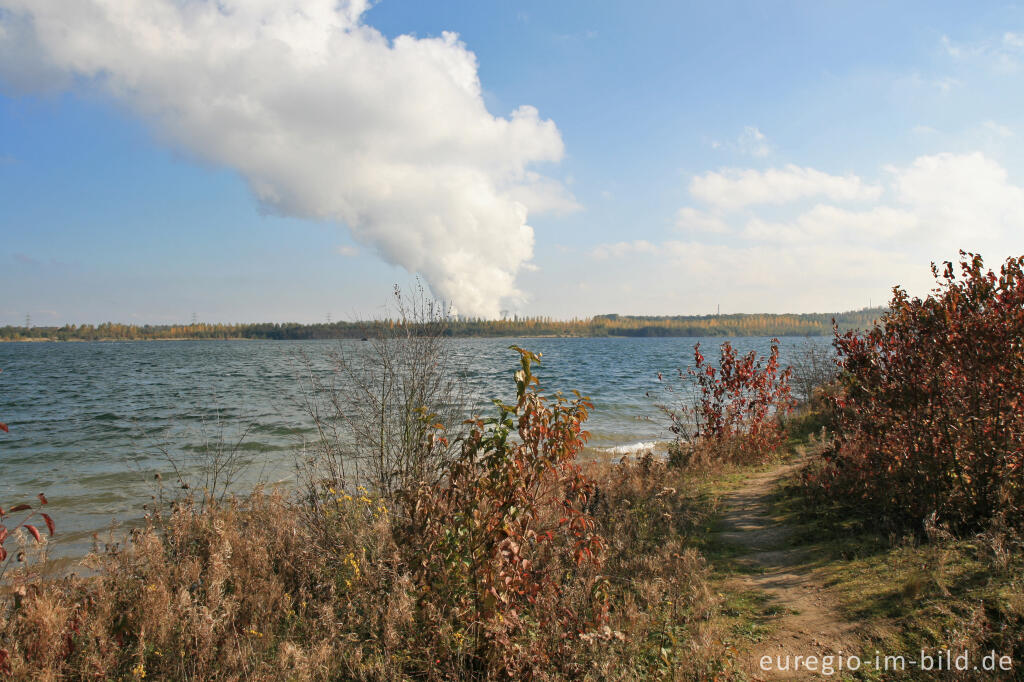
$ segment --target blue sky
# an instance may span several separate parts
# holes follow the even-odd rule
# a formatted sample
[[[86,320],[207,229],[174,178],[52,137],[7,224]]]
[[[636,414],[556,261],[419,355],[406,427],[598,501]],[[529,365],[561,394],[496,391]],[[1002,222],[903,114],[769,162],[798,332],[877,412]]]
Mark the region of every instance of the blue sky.
[[[665,314],[832,311],[879,303],[895,283],[925,293],[929,261],[955,258],[958,248],[980,250],[990,264],[1024,252],[1024,83],[1024,10],[1009,4],[931,3],[424,2],[401,0],[335,5],[326,0],[205,4],[153,0],[115,17],[99,1],[0,0],[0,324],[118,321],[164,323],[178,321],[316,321],[381,315],[393,282],[408,286],[415,272],[463,313],[583,316],[605,312]]]

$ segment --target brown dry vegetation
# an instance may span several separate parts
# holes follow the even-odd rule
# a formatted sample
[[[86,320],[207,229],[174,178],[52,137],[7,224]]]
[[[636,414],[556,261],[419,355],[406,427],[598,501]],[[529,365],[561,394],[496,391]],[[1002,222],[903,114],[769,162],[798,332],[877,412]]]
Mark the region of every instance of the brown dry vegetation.
[[[133,532],[126,542],[100,546],[88,560],[93,576],[40,581],[40,565],[24,566],[10,579],[18,594],[7,594],[0,612],[0,647],[8,651],[7,665],[12,679],[404,679],[503,678],[513,673],[501,660],[483,661],[470,638],[470,624],[453,620],[448,597],[435,598],[416,562],[422,560],[402,520],[379,499],[356,491],[339,494],[333,501],[329,532],[307,525],[308,509],[283,493],[258,490],[252,495],[202,507],[187,499],[152,514],[146,528]],[[716,623],[717,597],[708,590],[706,562],[688,541],[711,512],[711,501],[700,495],[696,478],[648,458],[632,463],[590,465],[588,470],[600,491],[592,501],[592,514],[608,545],[602,572],[585,563],[576,575],[562,576],[569,591],[599,584],[608,610],[604,623],[584,632],[560,632],[557,619],[513,631],[508,646],[521,654],[515,675],[538,679],[579,678],[602,679],[699,679],[720,671],[728,659]],[[543,639],[561,642],[557,660],[531,660]],[[592,594],[566,594],[567,602],[588,602]]]
[[[327,438],[306,466],[306,484],[291,492],[258,489],[245,497],[186,495],[169,502],[156,498],[143,528],[100,545],[86,560],[90,575],[45,579],[46,562],[24,562],[8,574],[0,605],[0,671],[15,679],[567,679],[701,679],[729,672],[732,663],[718,614],[720,597],[708,588],[709,568],[694,542],[715,509],[701,471],[673,467],[650,456],[617,463],[578,463],[590,402],[541,393],[530,368],[539,358],[519,348],[521,358],[515,402],[496,404],[498,417],[471,419],[460,432],[435,422],[428,391],[414,401],[398,401],[398,415],[381,412],[370,417],[422,420],[417,454],[442,467],[441,476],[419,481],[412,477],[384,492],[371,488],[381,472],[370,467],[369,488],[337,474],[339,439]],[[438,365],[425,361],[402,376],[436,377]]]

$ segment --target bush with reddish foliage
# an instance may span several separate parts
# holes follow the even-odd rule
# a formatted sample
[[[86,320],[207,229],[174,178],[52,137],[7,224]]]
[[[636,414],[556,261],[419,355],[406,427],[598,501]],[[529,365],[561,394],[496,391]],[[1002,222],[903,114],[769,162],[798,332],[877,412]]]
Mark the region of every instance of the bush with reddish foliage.
[[[575,461],[589,434],[582,429],[591,403],[577,394],[573,400],[539,393],[531,367],[540,357],[515,346],[521,357],[521,369],[516,373],[517,401],[512,406],[498,402],[498,417],[474,420],[463,444],[463,455],[451,468],[448,481],[443,486],[422,486],[409,505],[408,542],[416,543],[413,579],[430,590],[427,597],[447,622],[462,623],[465,645],[461,651],[467,671],[499,671],[511,677],[529,676],[556,667],[583,634],[596,632],[607,618],[602,578],[597,574],[604,542],[587,507],[595,489]],[[534,640],[528,649],[521,646],[524,635]]]
[[[863,333],[837,333],[834,341],[842,370],[841,389],[832,399],[836,420],[836,439],[821,468],[807,483],[820,494],[844,497],[890,527],[921,530],[924,521],[942,523],[959,532],[977,530],[996,517],[1018,527],[1024,522],[1024,298],[1024,257],[1007,259],[998,273],[985,269],[980,256],[962,252],[958,267],[948,261],[942,271],[932,265],[937,285],[925,299],[913,298],[896,286],[889,310],[875,327]]]
[[[691,389],[690,402],[661,408],[670,416],[670,431],[678,437],[669,452],[675,462],[685,455],[690,458],[711,452],[716,459],[742,463],[760,462],[780,447],[786,438],[779,419],[794,407],[790,389],[791,369],[779,367],[779,339],[772,339],[768,358],[759,358],[754,350],[741,357],[728,341],[721,345],[718,367],[709,363],[701,352],[699,343],[694,346],[694,366],[679,374],[680,382]]]
[[[35,507],[27,503],[16,505],[6,510],[0,507],[0,581],[6,572],[7,564],[11,557],[4,546],[11,534],[22,529],[33,537],[36,543],[42,542],[42,537],[37,527],[27,522],[38,514],[43,520],[51,537],[55,531],[54,522],[48,514],[41,512],[40,508],[48,503],[44,494],[40,493],[38,496],[40,507]],[[12,527],[8,528],[5,524],[7,517],[22,512],[26,512],[25,516]]]
[[[48,503],[46,496],[38,493],[39,507],[26,503],[16,505],[6,510],[0,507],[0,586],[12,560],[24,561],[24,551],[17,551],[13,554],[8,551],[5,545],[12,534],[21,531],[31,536],[37,543],[41,543],[43,539],[37,526],[29,523],[38,514],[42,519],[51,538],[55,531],[55,523],[48,514],[41,512],[40,508]],[[10,653],[6,647],[0,647],[0,675],[7,675],[11,674]],[[8,516],[23,513],[22,518],[11,527],[6,526]]]

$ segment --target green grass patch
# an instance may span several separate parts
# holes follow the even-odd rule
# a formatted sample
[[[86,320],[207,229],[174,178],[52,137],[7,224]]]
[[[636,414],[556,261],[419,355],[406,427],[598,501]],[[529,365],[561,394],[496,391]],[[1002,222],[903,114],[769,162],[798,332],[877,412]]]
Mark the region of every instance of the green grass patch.
[[[739,647],[746,647],[764,640],[775,628],[774,622],[785,612],[770,597],[761,592],[751,590],[725,594],[720,610],[730,637],[727,643]]]
[[[897,536],[879,529],[877,524],[837,500],[826,504],[819,499],[812,504],[803,495],[796,479],[784,482],[773,499],[773,514],[793,528],[792,543],[804,549],[809,558],[806,566],[814,571],[845,617],[858,624],[868,643],[863,656],[894,654],[916,655],[925,650],[971,651],[975,660],[992,650],[1013,657],[1017,676],[1024,672],[1024,550],[1020,535],[998,528],[966,538],[957,538],[934,528],[930,534]],[[927,672],[906,670],[907,679],[926,678]],[[863,670],[860,679],[887,679]]]

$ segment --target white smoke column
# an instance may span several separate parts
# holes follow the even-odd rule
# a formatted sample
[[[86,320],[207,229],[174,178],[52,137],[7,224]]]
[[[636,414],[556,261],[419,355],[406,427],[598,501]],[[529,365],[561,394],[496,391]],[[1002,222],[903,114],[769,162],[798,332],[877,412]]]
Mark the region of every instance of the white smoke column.
[[[518,108],[509,118],[492,116],[483,103],[475,56],[450,32],[437,39],[401,36],[391,41],[361,21],[367,1],[305,0],[0,0],[0,75],[16,87],[53,88],[52,76],[100,87],[146,120],[163,139],[200,159],[238,170],[261,203],[276,213],[345,223],[360,242],[373,246],[386,261],[422,274],[436,296],[449,300],[463,313],[496,317],[502,298],[516,298],[515,273],[533,254],[533,231],[526,222],[528,210],[571,209],[575,203],[562,186],[529,170],[530,163],[560,160],[564,150],[558,128],[529,105]]]

